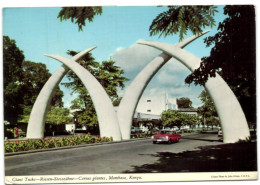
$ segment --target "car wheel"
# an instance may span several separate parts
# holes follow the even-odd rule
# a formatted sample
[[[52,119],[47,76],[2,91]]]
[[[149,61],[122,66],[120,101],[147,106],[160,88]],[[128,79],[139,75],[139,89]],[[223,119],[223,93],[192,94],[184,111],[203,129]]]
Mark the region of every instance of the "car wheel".
[[[156,141],[153,141],[153,144],[156,144]]]
[[[179,142],[179,139],[177,139],[176,142]]]

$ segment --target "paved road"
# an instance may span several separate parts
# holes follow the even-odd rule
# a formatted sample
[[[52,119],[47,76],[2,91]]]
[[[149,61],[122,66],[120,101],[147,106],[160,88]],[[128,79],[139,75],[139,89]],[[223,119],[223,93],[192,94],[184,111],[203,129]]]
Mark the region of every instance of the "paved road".
[[[105,174],[128,173],[134,172],[134,167],[143,165],[152,164],[158,162],[158,158],[156,155],[163,152],[168,153],[178,153],[186,151],[199,150],[198,146],[214,145],[223,144],[217,140],[219,139],[216,134],[194,134],[183,137],[179,143],[169,144],[152,144],[150,139],[127,142],[118,143],[84,147],[71,149],[51,151],[11,156],[5,156],[5,176],[30,175],[54,175],[77,174]],[[160,172],[156,168],[153,172]]]

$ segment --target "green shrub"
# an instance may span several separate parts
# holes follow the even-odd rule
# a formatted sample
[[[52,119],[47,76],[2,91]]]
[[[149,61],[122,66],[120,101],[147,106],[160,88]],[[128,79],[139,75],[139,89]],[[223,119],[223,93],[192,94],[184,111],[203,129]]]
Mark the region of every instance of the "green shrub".
[[[15,152],[33,150],[51,148],[55,148],[67,146],[82,145],[80,144],[98,143],[114,141],[112,137],[103,137],[91,136],[88,134],[85,135],[73,136],[57,138],[51,138],[33,139],[29,139],[25,141],[15,140],[17,141],[10,142],[9,140],[5,141],[4,145],[4,149],[5,153]]]
[[[137,134],[132,134],[131,137],[132,139],[139,138],[144,138],[151,137],[151,134],[145,133],[139,133]]]

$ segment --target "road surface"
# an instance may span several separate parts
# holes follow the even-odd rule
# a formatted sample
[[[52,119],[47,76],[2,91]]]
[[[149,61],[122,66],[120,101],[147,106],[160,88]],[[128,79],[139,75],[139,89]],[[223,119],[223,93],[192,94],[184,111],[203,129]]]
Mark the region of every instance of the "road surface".
[[[139,140],[129,142],[125,142],[92,146],[83,147],[71,149],[50,151],[34,153],[9,156],[5,157],[5,176],[36,175],[44,175],[87,174],[107,174],[130,173],[135,173],[137,168],[146,165],[157,164],[160,160],[160,155],[165,154],[175,154],[182,153],[186,151],[195,151],[200,150],[198,147],[202,146],[222,144],[216,134],[191,134],[182,138],[179,143],[169,144],[152,144],[151,139]],[[161,172],[159,168],[149,169],[149,172]]]

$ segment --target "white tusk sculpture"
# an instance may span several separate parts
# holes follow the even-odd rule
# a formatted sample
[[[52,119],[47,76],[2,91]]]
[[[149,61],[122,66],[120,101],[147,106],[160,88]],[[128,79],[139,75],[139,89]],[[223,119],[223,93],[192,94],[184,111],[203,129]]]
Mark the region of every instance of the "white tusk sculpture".
[[[73,60],[68,58],[56,55],[45,55],[47,56],[55,59],[61,62],[71,69],[80,79],[89,93],[91,97],[96,110],[99,123],[100,132],[100,136],[102,137],[106,136],[107,137],[113,137],[114,142],[115,141],[120,141],[121,139],[121,134],[116,114],[114,108],[110,99],[103,87],[101,85],[93,75],[79,64]]]
[[[164,53],[162,53],[148,64],[145,67],[136,77],[127,89],[120,103],[117,113],[119,123],[121,131],[122,137],[122,139],[130,139],[131,129],[133,116],[138,103],[147,85],[160,68],[166,63],[168,62],[171,57],[171,56],[168,55]],[[196,36],[192,36],[179,43],[175,44],[176,47],[182,48],[184,47],[199,37],[205,34],[210,31],[205,31],[200,35]]]
[[[27,138],[35,138],[35,139],[44,137],[44,135],[45,121],[48,107],[53,96],[56,88],[62,79],[66,74],[69,70],[65,65],[62,65],[48,80],[43,87],[38,96],[33,106],[30,116],[27,129]],[[95,46],[94,46],[79,53],[71,58],[73,60],[78,60],[87,53],[91,51],[97,47]]]
[[[225,81],[216,73],[216,78],[209,78],[205,85],[206,89],[210,95],[215,105],[218,114],[220,118],[221,125],[223,130],[223,143],[234,143],[240,140],[247,140],[250,136],[249,128],[243,111],[236,97]],[[201,59],[184,50],[172,45],[163,43],[146,41],[138,41],[139,44],[147,45],[158,49],[171,56],[175,58],[185,65],[192,72],[200,66]]]

